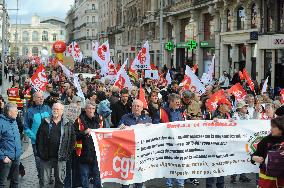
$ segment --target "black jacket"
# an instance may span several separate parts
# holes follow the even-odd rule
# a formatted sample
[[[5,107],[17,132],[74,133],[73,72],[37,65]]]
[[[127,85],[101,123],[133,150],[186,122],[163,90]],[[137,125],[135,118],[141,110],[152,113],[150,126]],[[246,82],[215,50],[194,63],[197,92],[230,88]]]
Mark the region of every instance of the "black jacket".
[[[73,124],[70,122],[65,118],[64,117],[61,121],[61,135],[59,148],[58,153],[58,160],[61,161],[67,161],[71,155],[72,151],[74,150],[75,140],[76,139]],[[36,146],[39,157],[43,160],[49,160],[49,155],[48,157],[49,152],[48,150],[49,136],[50,122],[51,120],[46,118],[41,124],[38,130],[36,138]]]
[[[87,117],[86,112],[82,112],[80,116],[75,120],[75,122],[74,127],[75,125],[76,140],[82,140],[82,148],[81,155],[79,158],[80,162],[83,163],[92,164],[96,158],[96,154],[94,144],[91,135],[89,135],[85,134],[85,130],[89,128],[92,129],[98,129],[99,127],[99,118],[97,114],[91,119]],[[85,128],[81,131],[79,130],[79,126],[78,119],[80,118],[81,121],[84,127]]]
[[[276,144],[282,144],[280,143],[284,142],[284,136],[273,136],[270,134],[262,139],[257,145],[257,150],[252,154],[252,158],[254,156],[258,156],[263,158],[265,160],[267,156],[268,151],[272,149],[272,147]],[[260,168],[264,170],[265,170],[265,165],[263,162],[261,165],[260,163]],[[255,161],[251,160],[252,163],[255,164]]]
[[[131,106],[130,102],[126,103],[126,105],[122,105],[124,104],[120,101],[119,101],[116,103],[111,107],[112,111],[111,120],[115,128],[117,128],[121,119],[122,116],[126,114],[131,113]]]

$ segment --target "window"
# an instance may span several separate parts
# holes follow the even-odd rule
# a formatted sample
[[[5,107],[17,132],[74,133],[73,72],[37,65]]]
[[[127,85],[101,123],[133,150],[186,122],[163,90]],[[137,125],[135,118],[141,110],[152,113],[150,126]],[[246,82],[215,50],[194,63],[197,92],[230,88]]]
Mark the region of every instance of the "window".
[[[237,30],[244,30],[245,22],[245,10],[242,6],[238,8],[237,13]]]
[[[64,33],[64,31],[62,30],[60,30],[60,35],[63,35]]]
[[[29,33],[26,31],[24,31],[23,34],[22,39],[24,42],[28,42],[29,40]]]
[[[257,11],[257,7],[255,3],[254,3],[251,8],[251,28],[257,28],[258,23],[257,22],[257,16],[258,12]]]
[[[95,10],[96,8],[95,4],[92,4],[92,10]]]
[[[57,39],[57,34],[55,33],[51,36],[53,36],[53,41],[56,41]]]
[[[275,19],[274,14],[274,2],[269,1],[268,3],[267,1],[267,19],[266,17],[267,23],[267,32],[271,32],[273,31],[273,27]]]
[[[95,23],[96,21],[96,17],[94,16],[92,16],[92,23]]]
[[[87,29],[87,36],[89,36],[89,29]]]
[[[34,56],[38,56],[38,47],[33,47],[32,50],[32,55]]]
[[[232,11],[228,9],[227,12],[227,32],[233,31],[233,18]]]
[[[48,32],[47,31],[43,31],[42,36],[42,41],[48,41]]]
[[[32,36],[32,41],[38,41],[39,39],[39,33],[37,31],[33,31]]]
[[[89,16],[87,16],[87,22],[89,22]]]
[[[284,32],[284,0],[279,0],[279,30],[283,32]]]
[[[27,45],[26,47],[25,45],[22,49],[22,54],[25,56],[27,56],[29,52]]]
[[[87,42],[86,46],[86,50],[89,50],[89,44]]]

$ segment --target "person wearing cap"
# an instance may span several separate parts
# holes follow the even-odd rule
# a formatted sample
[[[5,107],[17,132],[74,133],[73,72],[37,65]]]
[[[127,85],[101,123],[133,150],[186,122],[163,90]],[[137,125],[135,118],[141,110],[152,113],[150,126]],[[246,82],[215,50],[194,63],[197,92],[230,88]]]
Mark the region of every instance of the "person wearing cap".
[[[48,97],[44,100],[44,104],[50,106],[48,107],[52,108],[53,104],[57,102],[59,99],[59,94],[53,91],[52,91]]]
[[[236,107],[236,112],[234,113],[232,118],[235,120],[249,120],[250,118],[250,117],[248,113],[248,105],[245,101],[242,101],[238,102],[238,103]],[[242,182],[250,182],[251,180],[252,179],[247,178],[245,174],[240,174],[240,175],[239,181]],[[231,182],[232,184],[236,184],[237,182],[236,180],[237,174],[235,174],[231,176]]]
[[[188,120],[192,120],[201,119],[202,117],[201,108],[201,104],[199,103],[200,99],[198,101],[198,97],[197,94],[191,92],[187,90],[182,93],[182,99],[183,109],[185,110],[186,114],[186,119]]]
[[[238,102],[236,107],[236,111],[233,115],[232,118],[235,120],[247,120],[251,119],[248,113],[248,105],[249,104],[245,103],[245,101],[242,101]]]
[[[219,119],[231,119],[231,112],[232,106],[230,102],[227,98],[223,98],[218,101],[218,106],[216,111],[213,116],[212,115],[213,120],[217,121]],[[219,176],[221,177],[217,177],[216,187],[219,188],[224,188],[224,176]],[[206,188],[212,188],[215,180],[214,181],[214,177],[209,177],[211,178],[206,178]]]

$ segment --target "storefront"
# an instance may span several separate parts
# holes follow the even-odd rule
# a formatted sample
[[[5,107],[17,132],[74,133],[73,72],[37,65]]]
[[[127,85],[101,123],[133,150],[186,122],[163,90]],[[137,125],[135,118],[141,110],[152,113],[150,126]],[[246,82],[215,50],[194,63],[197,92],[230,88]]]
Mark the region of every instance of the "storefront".
[[[284,88],[284,35],[282,34],[277,34],[273,35],[265,35],[259,36],[259,40],[258,45],[260,55],[259,58],[260,65],[259,66],[260,78],[258,79],[266,79],[269,75],[269,82],[273,88],[280,87],[280,88]]]

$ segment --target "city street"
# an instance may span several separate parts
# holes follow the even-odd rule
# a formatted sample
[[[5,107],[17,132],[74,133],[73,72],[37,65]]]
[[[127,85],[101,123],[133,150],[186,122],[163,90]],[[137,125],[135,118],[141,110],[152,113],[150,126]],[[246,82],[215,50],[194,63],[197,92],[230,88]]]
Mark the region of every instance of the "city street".
[[[36,170],[34,161],[34,157],[33,157],[31,148],[24,148],[28,150],[27,151],[24,155],[29,157],[22,159],[22,162],[25,167],[26,171],[26,175],[22,178],[20,178],[20,188],[35,188],[39,187]],[[236,184],[230,184],[230,177],[226,177],[226,183],[225,187],[228,188],[254,188],[256,187],[255,182],[255,175],[253,174],[249,174],[248,177],[253,180],[249,183],[243,183],[239,182]],[[157,180],[152,180],[146,183],[146,187],[149,188],[166,188],[165,183],[165,179],[155,179]],[[198,186],[194,186],[192,185],[186,184],[185,188],[198,187],[203,188],[207,187],[205,185],[205,180],[203,179],[199,179],[199,180],[201,184]],[[105,185],[104,183],[104,188],[120,188],[121,186],[117,184],[113,183],[106,183]]]

